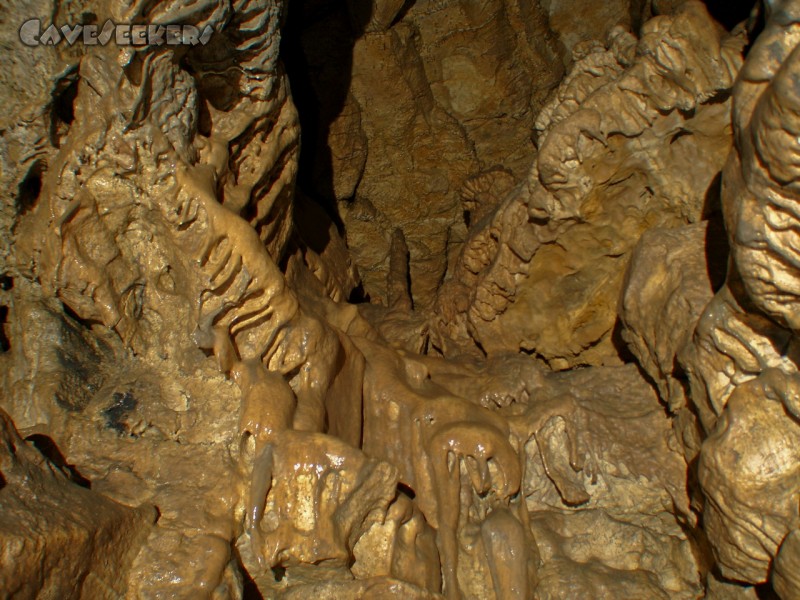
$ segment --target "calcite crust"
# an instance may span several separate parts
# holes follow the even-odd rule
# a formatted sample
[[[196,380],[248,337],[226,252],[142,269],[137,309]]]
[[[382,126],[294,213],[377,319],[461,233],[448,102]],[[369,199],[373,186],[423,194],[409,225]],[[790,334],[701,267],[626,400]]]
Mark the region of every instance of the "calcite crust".
[[[800,327],[800,1],[760,1],[749,14],[723,16],[701,1],[461,0],[296,0],[84,2],[8,1],[0,22],[0,361],[0,597],[165,599],[322,598],[516,599],[800,597],[800,357],[795,333]],[[166,43],[133,43],[122,38],[89,44],[79,32],[108,23],[132,34],[147,25],[185,32]],[[32,44],[21,23],[35,23],[40,38],[64,34],[60,44]]]

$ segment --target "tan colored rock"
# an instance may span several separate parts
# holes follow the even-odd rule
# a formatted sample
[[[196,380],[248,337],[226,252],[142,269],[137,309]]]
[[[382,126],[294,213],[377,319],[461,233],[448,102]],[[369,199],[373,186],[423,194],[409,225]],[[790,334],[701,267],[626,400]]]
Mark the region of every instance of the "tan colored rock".
[[[288,98],[286,82],[277,65],[277,49],[267,34],[252,45],[246,40],[251,36],[238,18],[206,46],[195,46],[186,56],[187,67],[197,76],[196,80],[166,54],[148,58],[120,45],[94,46],[77,69],[74,98],[66,108],[75,118],[58,143],[60,152],[49,161],[41,177],[41,201],[24,214],[18,230],[25,241],[17,246],[16,263],[28,270],[36,261],[36,270],[47,289],[56,291],[79,316],[114,327],[137,352],[179,353],[191,343],[192,309],[177,291],[192,286],[187,265],[178,264],[164,235],[171,226],[158,213],[176,210],[163,202],[174,193],[177,163],[200,162],[208,179],[234,213],[241,211],[278,260],[285,249],[292,220],[288,219],[297,159],[297,116]],[[233,89],[204,66],[227,53],[225,60],[239,60],[243,74]],[[206,12],[197,4],[183,18],[195,17],[197,26],[216,25],[227,17],[223,10]],[[253,11],[263,16],[267,32],[277,33],[278,11],[241,7],[243,14]],[[161,4],[152,10],[151,18],[171,20],[170,9]],[[136,126],[116,118],[127,110]],[[183,326],[165,329],[166,319]],[[269,123],[272,136],[259,133]],[[46,242],[35,232],[49,231]]]
[[[357,25],[358,29],[362,29],[366,32],[385,31],[400,15],[401,11],[405,8],[405,4],[404,0],[350,0],[348,3],[350,15]]]
[[[335,224],[323,209],[299,191],[295,197],[296,211],[295,217],[296,223],[295,234],[303,248],[302,262],[306,268],[293,270],[295,255],[291,256],[286,272],[287,278],[294,289],[328,297],[335,302],[345,302],[360,284],[360,278],[344,239],[339,233]],[[312,274],[315,281],[304,277],[303,273]],[[299,281],[293,281],[296,276]]]
[[[534,534],[542,559],[537,593],[545,597],[571,597],[578,593],[599,598],[641,593],[646,597],[695,597],[699,592],[694,542],[683,531],[681,521],[692,518],[683,480],[687,469],[669,419],[664,413],[655,394],[633,365],[617,368],[593,368],[551,375],[530,401],[531,407],[565,397],[572,397],[573,409],[559,412],[559,416],[536,436],[537,445],[528,443],[524,489]],[[555,448],[570,442],[575,445],[576,459],[562,469],[566,476],[572,470],[572,484],[585,491],[584,503],[565,502],[565,484],[555,478],[556,470],[536,456],[546,457],[545,447]],[[573,438],[559,441],[559,428]],[[549,478],[554,485],[541,485]],[[568,447],[560,453],[568,455]]]
[[[230,452],[238,447],[241,394],[195,346],[208,343],[225,371],[263,349],[258,332],[236,338],[260,294],[273,303],[255,312],[280,308],[276,320],[291,318],[297,306],[265,245],[278,261],[286,249],[292,222],[291,210],[299,133],[284,74],[277,63],[280,4],[239,4],[237,13],[200,3],[181,13],[180,21],[218,28],[208,46],[141,50],[115,45],[87,47],[76,74],[71,127],[59,126],[58,148],[42,174],[41,198],[19,213],[19,243],[10,267],[27,273],[33,270],[46,291],[41,305],[42,288],[17,277],[4,319],[12,351],[3,361],[11,367],[4,379],[17,390],[6,408],[28,425],[58,441],[67,456],[87,473],[96,489],[126,504],[155,504],[162,515],[131,567],[131,597],[235,597],[242,584],[230,548],[241,530],[247,487]],[[171,22],[176,8],[158,3],[149,10],[150,18]],[[213,297],[231,272],[241,278],[223,299]],[[251,303],[232,314],[226,304],[244,298],[246,285]],[[117,22],[131,19],[124,6],[115,6]],[[60,298],[72,315],[58,309],[53,297]],[[246,400],[252,400],[252,386],[244,382]],[[219,71],[220,59],[237,67]],[[260,23],[257,34],[251,27],[253,18]],[[239,246],[231,253],[230,234]],[[276,424],[265,417],[260,427]],[[104,335],[104,326],[120,337]]]
[[[8,3],[4,8],[5,18],[9,26],[0,28],[4,57],[0,86],[5,108],[0,123],[3,134],[0,138],[0,178],[3,190],[0,205],[0,255],[5,272],[13,261],[12,242],[14,238],[12,232],[20,214],[30,211],[38,200],[43,176],[48,164],[55,156],[62,140],[72,123],[71,100],[78,86],[75,71],[82,52],[79,46],[68,48],[63,44],[53,48],[36,50],[19,43],[19,26],[28,19],[45,19],[60,12],[68,16],[71,8],[46,0],[36,2]]]
[[[627,0],[598,3],[585,0],[545,0],[541,3],[548,16],[551,26],[561,42],[565,46],[567,55],[571,54],[580,43],[605,38],[615,26],[620,25],[629,30],[635,30],[641,22],[642,17],[646,15],[646,3]],[[582,15],[577,20],[576,15]]]
[[[362,114],[362,127],[374,150],[370,151],[354,199],[339,201],[338,208],[346,227],[348,245],[359,268],[365,291],[374,301],[383,303],[391,234],[397,226],[404,231],[411,256],[410,266],[413,297],[421,306],[429,304],[446,269],[449,241],[461,218],[457,190],[468,174],[476,169],[477,163],[464,132],[457,121],[434,101],[417,45],[415,29],[403,22],[383,34],[368,35],[357,42],[353,50],[353,96],[370,112]],[[438,167],[444,160],[449,168]]]
[[[0,525],[21,511],[47,542],[67,531],[69,567],[50,568],[51,545],[8,577],[28,591],[58,584],[58,595],[146,598],[337,597],[497,598],[753,596],[754,588],[716,579],[715,572],[796,596],[798,476],[793,227],[795,96],[793,86],[796,5],[778,5],[735,87],[743,36],[726,34],[696,1],[645,23],[638,39],[626,31],[651,10],[643,3],[594,5],[590,22],[574,2],[309,1],[293,4],[283,53],[294,72],[292,93],[325,96],[317,127],[304,130],[303,196],[297,196],[299,118],[278,55],[285,2],[214,3],[203,1],[179,9],[170,3],[150,2],[145,18],[214,27],[208,46],[41,48],[40,64],[11,48],[13,67],[0,76],[12,110],[0,135],[3,185],[0,260],[0,387],[3,407],[32,441],[59,449],[58,470],[6,427],[17,453],[6,456],[0,500]],[[726,284],[704,309],[719,275],[703,271],[718,172],[731,145],[731,88],[737,144],[723,176],[723,206],[733,254]],[[144,18],[142,5],[33,6],[30,10],[74,22],[86,11],[124,23]],[[614,330],[620,311],[632,349],[652,383],[633,365],[569,369],[620,361]],[[31,503],[22,474],[68,498],[49,513],[49,499]],[[575,67],[547,100],[565,65],[559,44],[570,47]],[[17,94],[19,69],[39,76]],[[360,270],[372,304],[358,307]],[[694,409],[703,428],[686,444]],[[686,401],[675,356],[691,380]]]
[[[567,599],[577,597],[613,598],[618,596],[666,599],[672,597],[660,589],[654,577],[645,571],[638,570],[630,571],[608,568],[596,563],[587,564],[562,560],[554,560],[543,568],[541,572],[542,581],[537,589],[538,596],[546,600]]]
[[[705,597],[709,600],[756,600],[758,597],[758,592],[756,586],[744,586],[738,583],[730,581],[716,575],[712,572],[709,572],[706,583]]]
[[[304,585],[294,588],[280,597],[289,600],[299,600],[311,597],[323,600],[359,600],[367,598],[391,598],[415,600],[429,600],[442,597],[437,594],[430,594],[408,583],[387,578],[374,578],[347,582],[330,582]]]
[[[651,388],[632,366],[624,369],[591,369],[549,376],[529,358],[518,357],[517,371],[507,368],[514,360],[460,363],[394,353],[365,341],[358,342],[368,359],[365,382],[365,450],[400,466],[400,480],[415,491],[424,516],[437,530],[446,595],[456,588],[466,597],[505,596],[494,582],[501,580],[519,591],[518,580],[546,594],[551,584],[542,582],[539,574],[566,559],[582,565],[592,556],[598,571],[618,569],[638,573],[629,579],[609,577],[605,583],[593,582],[595,595],[606,586],[620,594],[641,579],[666,596],[695,597],[700,586],[691,541],[686,537],[673,511],[690,519],[689,501],[685,489],[686,465],[668,420]],[[546,521],[551,510],[564,515],[561,533],[545,533],[552,524],[521,533],[518,549],[500,565],[494,562],[503,550],[492,545],[493,515],[510,515],[500,539],[514,540],[514,528],[538,515]],[[436,471],[440,441],[446,439],[463,486],[476,492],[461,496],[460,503],[448,499],[449,479]],[[522,464],[515,467],[496,431],[508,437]],[[447,549],[446,533],[456,527],[458,552]],[[514,496],[504,501],[505,494],[520,484],[525,511]],[[604,530],[617,541],[615,550],[608,550],[608,539],[588,532]],[[646,514],[659,515],[645,525],[638,512],[647,504]],[[671,550],[643,556],[642,548],[666,548]],[[570,528],[586,532],[579,542]],[[456,574],[448,573],[448,560],[455,563]],[[619,553],[619,545],[640,550]],[[481,445],[472,445],[473,436],[479,436]],[[624,554],[632,561],[619,562]]]
[[[404,19],[418,31],[419,51],[434,101],[458,121],[475,153],[482,169],[500,163],[518,176],[527,169],[534,150],[530,137],[530,127],[538,111],[563,74],[559,47],[544,9],[540,5],[512,0],[495,0],[479,5],[464,2],[440,3],[430,0],[415,2]]]
[[[798,480],[796,451],[798,430],[797,363],[794,291],[797,277],[790,225],[798,219],[791,205],[796,194],[793,167],[786,159],[795,143],[793,132],[798,122],[796,94],[791,83],[797,70],[796,25],[800,20],[795,3],[783,3],[768,8],[774,11],[761,36],[756,40],[734,89],[735,105],[733,120],[736,144],[723,172],[722,203],[731,249],[731,262],[724,287],[713,297],[698,323],[691,343],[679,357],[690,376],[692,401],[707,434],[698,459],[698,478],[705,498],[704,527],[723,576],[758,585],[772,578],[782,598],[796,597],[797,583],[785,568],[794,561],[793,534],[797,527]]]
[[[435,532],[427,523],[413,501],[404,493],[398,493],[391,505],[383,522],[375,522],[359,540],[353,550],[355,562],[350,569],[357,578],[362,579],[377,577],[392,576],[433,592],[441,592],[441,581],[438,551],[436,547]]]
[[[612,364],[620,360],[613,342],[617,302],[631,250],[644,231],[655,226],[673,227],[702,218],[706,195],[730,148],[729,93],[740,62],[740,40],[721,32],[700,3],[687,3],[677,15],[656,17],[644,26],[639,42],[617,28],[606,46],[588,45],[570,73],[537,118],[539,154],[523,187],[504,201],[480,231],[471,232],[452,274],[453,285],[462,287],[462,293],[442,292],[437,307],[439,347],[447,354],[475,343],[486,353],[523,350],[537,354],[559,369],[582,364]]]
[[[796,528],[787,535],[782,542],[775,559],[772,576],[772,585],[781,598],[790,598],[795,597],[800,586],[800,582],[798,579],[798,573],[800,573],[800,544],[798,541],[798,530]]]
[[[797,528],[800,518],[797,508],[800,501],[800,461],[797,456],[800,445],[800,426],[787,416],[781,397],[787,394],[797,396],[797,379],[788,378],[777,370],[772,370],[758,378],[738,386],[729,399],[723,415],[703,445],[698,466],[699,481],[707,501],[704,513],[704,528],[712,544],[723,575],[736,580],[757,583],[767,581],[773,558],[785,536]],[[790,560],[791,551],[787,551],[786,559]],[[786,585],[791,586],[790,580],[784,580]]]
[[[657,384],[661,398],[675,411],[685,405],[685,392],[676,358],[678,353],[689,340],[695,324],[716,290],[723,282],[719,279],[724,270],[727,251],[724,232],[719,225],[704,222],[684,228],[671,230],[653,229],[643,235],[632,254],[620,304],[620,314],[624,328],[622,334],[638,361]]]
[[[691,340],[695,326],[713,295],[723,282],[727,253],[726,236],[719,221],[715,220],[675,229],[653,229],[643,235],[632,254],[619,304],[619,314],[623,327],[621,334],[639,363],[656,384],[660,397],[674,416],[688,460],[697,455],[701,440],[700,425],[687,399],[690,384],[678,358],[686,356],[684,349]]]
[[[0,587],[7,598],[53,598],[124,597],[129,591],[128,575],[135,557],[157,517],[157,513],[151,505],[131,510],[73,482],[68,467],[50,461],[33,446],[37,443],[58,459],[58,450],[47,437],[33,438],[33,442],[22,439],[7,414],[0,409],[0,421],[2,425],[2,454],[0,460],[0,538],[3,547],[0,556]]]
[[[517,184],[517,180],[509,170],[499,166],[495,166],[469,178],[464,184],[461,191],[461,199],[464,210],[468,215],[468,227],[475,226],[488,217],[502,200],[508,195]]]
[[[465,233],[457,192],[467,177],[488,166],[503,163],[521,176],[535,151],[529,136],[536,112],[563,72],[556,40],[549,29],[546,17],[539,8],[514,1],[499,0],[477,7],[469,3],[416,2],[402,8],[394,2],[350,2],[350,14],[340,5],[305,3],[301,48],[310,72],[296,75],[303,85],[311,85],[320,113],[313,134],[314,171],[312,175],[314,194],[325,202],[335,200],[346,230],[348,243],[363,280],[365,291],[373,302],[386,304],[384,287],[392,232],[400,227],[409,245],[412,291],[417,306],[428,307]]]
[[[76,466],[93,490],[127,506],[154,505],[159,511],[158,523],[147,532],[126,576],[130,597],[166,596],[187,597],[236,585],[236,572],[231,565],[230,547],[237,528],[233,515],[244,496],[245,486],[230,457],[237,430],[238,388],[217,372],[214,363],[198,356],[190,375],[161,361],[149,362],[127,356],[117,336],[99,335],[49,305],[23,300],[24,287],[19,282],[13,287],[17,296],[11,312],[11,350],[3,355],[5,384],[15,391],[4,398],[3,407],[14,414],[25,431],[52,439],[64,455],[66,463]],[[39,357],[31,364],[27,357]]]
[[[737,386],[754,378],[763,370],[769,368],[783,368],[791,371],[794,360],[790,333],[759,312],[755,311],[742,286],[741,279],[734,264],[730,269],[726,284],[705,308],[693,334],[692,343],[686,346],[679,355],[679,361],[689,377],[692,402],[694,408],[704,429],[710,431],[723,411],[728,399]],[[782,348],[789,348],[789,352],[783,352]]]
[[[712,427],[736,386],[756,377],[766,368],[776,367],[791,373],[797,370],[796,345],[793,340],[795,303],[791,300],[797,276],[790,260],[793,255],[788,224],[797,217],[790,209],[795,193],[791,168],[782,161],[790,150],[791,132],[795,126],[797,101],[787,82],[798,67],[792,53],[795,46],[792,25],[799,18],[793,5],[786,3],[779,8],[786,13],[783,21],[773,18],[755,44],[734,91],[737,99],[733,122],[736,143],[723,172],[722,202],[733,262],[725,287],[717,294],[698,324],[693,348],[688,348],[685,364],[696,373],[692,380],[694,400],[708,430]]]
[[[375,520],[381,520],[396,492],[397,473],[392,466],[369,458],[353,447],[332,437],[302,432],[285,432],[277,440],[271,452],[272,468],[253,473],[254,480],[266,479],[263,484],[256,483],[255,487],[266,487],[270,492],[261,502],[266,502],[258,534],[253,540],[255,552],[268,567],[279,565],[288,568],[298,564],[337,563],[346,568],[356,543]],[[258,456],[255,464],[258,469],[263,466]]]

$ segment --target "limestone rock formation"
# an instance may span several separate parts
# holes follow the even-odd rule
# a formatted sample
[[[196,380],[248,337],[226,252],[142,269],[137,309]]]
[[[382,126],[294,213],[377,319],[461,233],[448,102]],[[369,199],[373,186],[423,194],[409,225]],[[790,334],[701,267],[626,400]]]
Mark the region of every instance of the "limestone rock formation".
[[[531,524],[543,562],[535,595],[544,598],[600,597],[629,594],[633,597],[697,597],[703,587],[697,573],[705,567],[697,560],[695,543],[682,527],[693,520],[684,480],[686,467],[670,419],[666,417],[651,389],[632,364],[622,367],[593,368],[551,375],[537,396],[537,403],[568,396],[576,404],[573,412],[551,423],[535,437],[543,460],[568,443],[563,431],[574,437],[581,468],[578,479],[567,462],[559,469],[586,493],[587,502],[565,507],[567,485],[561,482],[551,460],[536,461],[535,448],[528,447],[529,472],[526,477]],[[555,485],[541,486],[549,478]]]
[[[691,337],[673,345],[670,354],[676,356],[690,380],[685,400],[697,419],[702,445],[693,444],[690,455],[697,455],[697,475],[704,499],[703,526],[723,577],[759,585],[773,579],[775,590],[784,598],[796,597],[798,589],[786,566],[796,559],[795,532],[797,528],[800,481],[794,449],[797,445],[797,365],[794,317],[794,278],[792,234],[794,192],[791,159],[798,116],[796,95],[790,83],[796,70],[796,39],[791,36],[798,21],[797,3],[785,2],[769,6],[772,16],[753,46],[734,89],[733,121],[735,146],[726,163],[722,183],[722,206],[731,254],[725,283],[699,315]],[[687,318],[668,318],[665,327],[675,326],[685,333]],[[657,285],[657,272],[645,285]],[[655,344],[659,336],[651,335],[648,341]]]
[[[705,221],[697,224],[675,229],[652,229],[644,234],[634,250],[624,286],[619,308],[624,327],[622,334],[638,361],[657,385],[661,397],[673,411],[682,407],[685,400],[684,377],[677,362],[677,354],[686,344],[703,310],[722,283],[719,277],[724,270],[727,254],[724,233],[718,223]]]
[[[92,0],[78,4],[11,2],[3,14],[0,95],[8,109],[0,118],[0,587],[10,597],[177,599],[306,598],[715,598],[798,597],[800,549],[800,376],[797,369],[796,155],[800,106],[796,88],[800,4],[795,0],[765,3],[748,23],[725,29],[700,2],[461,2],[362,0],[108,3]],[[24,45],[18,27],[33,16],[72,28],[137,23],[196,27],[175,43]]]
[[[770,7],[774,14],[753,47],[735,89],[734,134],[736,145],[727,162],[723,175],[723,210],[731,248],[732,259],[725,285],[705,309],[682,359],[691,381],[691,397],[707,437],[699,453],[698,474],[707,503],[705,527],[723,576],[758,584],[768,580],[779,545],[797,529],[800,482],[794,450],[798,433],[797,373],[795,301],[797,273],[793,261],[792,228],[798,217],[793,208],[796,194],[791,156],[797,151],[795,131],[799,122],[797,94],[792,85],[798,68],[796,39],[791,35],[800,19],[797,3],[784,2]],[[775,569],[777,584],[786,598],[799,593],[785,574],[785,565],[794,559],[791,540],[781,552],[781,569]]]
[[[301,2],[294,11],[301,15],[301,42],[292,49],[304,59],[301,85],[309,85],[321,108],[309,134],[315,155],[312,193],[336,206],[347,231],[348,244],[361,275],[365,291],[374,301],[386,304],[385,289],[391,235],[396,228],[402,229],[409,247],[413,298],[421,306],[430,306],[452,257],[465,234],[458,194],[463,182],[483,168],[502,163],[522,175],[534,151],[529,135],[537,112],[563,72],[558,41],[548,27],[547,16],[538,6],[522,2],[498,0],[478,5],[473,2],[431,2],[426,0],[412,3],[350,2],[350,12],[344,3]]]
[[[697,455],[701,438],[694,409],[687,401],[688,380],[678,358],[690,340],[697,322],[716,291],[723,283],[728,250],[725,234],[719,219],[715,219],[675,229],[652,228],[642,236],[632,254],[619,305],[619,314],[623,327],[621,335],[641,366],[656,385],[661,399],[675,417],[675,423],[689,461]]]
[[[619,359],[614,336],[617,302],[630,252],[644,231],[654,226],[673,227],[700,220],[730,146],[730,91],[740,63],[741,39],[726,33],[713,22],[701,4],[689,2],[675,14],[655,17],[642,27],[639,41],[620,29],[614,30],[606,46],[597,43],[576,47],[576,64],[536,119],[539,153],[527,178],[482,225],[471,232],[437,303],[437,345],[446,356],[476,345],[487,353],[522,350],[543,357],[554,369],[587,364],[612,364]]]
[[[0,537],[3,541],[0,557],[0,583],[4,596],[14,598],[78,598],[124,596],[127,590],[126,578],[134,559],[156,518],[153,506],[129,509],[81,486],[80,475],[63,462],[58,449],[48,437],[36,433],[22,439],[5,411],[0,411],[2,438],[0,462]]]

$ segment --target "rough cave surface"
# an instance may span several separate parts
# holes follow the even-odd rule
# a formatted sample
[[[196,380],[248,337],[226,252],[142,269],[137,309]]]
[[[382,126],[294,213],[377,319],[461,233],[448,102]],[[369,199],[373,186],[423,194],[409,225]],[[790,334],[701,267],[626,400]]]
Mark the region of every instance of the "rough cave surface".
[[[7,598],[253,599],[444,598],[507,599],[643,598],[800,599],[800,297],[800,0],[728,3],[672,0],[295,0],[75,2],[9,0],[0,20],[0,490],[0,596]],[[101,27],[106,23],[189,24],[212,32],[207,45],[21,44],[18,27],[34,17],[49,23]]]

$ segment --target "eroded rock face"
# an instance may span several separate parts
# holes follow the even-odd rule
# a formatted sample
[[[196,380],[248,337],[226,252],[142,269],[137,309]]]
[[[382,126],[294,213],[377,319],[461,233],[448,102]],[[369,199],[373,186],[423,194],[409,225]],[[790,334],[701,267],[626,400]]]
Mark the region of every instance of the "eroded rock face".
[[[451,277],[441,291],[437,305],[436,344],[447,356],[476,344],[486,353],[524,350],[542,357],[554,368],[618,362],[614,331],[622,275],[634,246],[643,232],[654,226],[673,227],[703,218],[704,206],[730,147],[730,90],[739,67],[742,40],[719,29],[700,3],[686,3],[673,15],[659,16],[644,24],[639,40],[617,28],[606,44],[585,44],[576,48],[576,64],[536,119],[539,153],[526,180],[498,206],[491,218],[471,230]]]
[[[778,371],[769,371],[761,377],[738,386],[729,399],[725,410],[702,447],[698,470],[701,485],[708,502],[704,511],[705,529],[715,550],[723,574],[733,579],[755,583],[768,580],[770,566],[779,546],[788,533],[796,529],[800,518],[797,508],[800,497],[797,449],[800,438],[800,429],[797,422],[788,417],[780,396],[787,393],[786,386],[796,389],[797,384]],[[791,551],[787,550],[786,557],[790,560]]]
[[[401,229],[408,244],[413,298],[419,306],[429,307],[455,252],[465,236],[459,191],[466,178],[500,162],[520,175],[526,171],[534,149],[529,135],[536,113],[563,73],[559,43],[548,26],[547,15],[537,6],[522,2],[499,0],[477,5],[471,2],[427,2],[403,3],[364,2],[336,3],[302,2],[294,10],[302,18],[294,51],[303,55],[306,65],[293,79],[311,87],[321,109],[310,133],[315,150],[312,193],[336,206],[347,231],[347,239],[366,292],[374,302],[387,304],[385,288],[393,230]]]
[[[131,510],[79,485],[74,480],[83,481],[64,464],[60,465],[48,459],[40,450],[50,454],[55,461],[61,458],[56,447],[48,437],[34,434],[24,440],[17,431],[8,415],[1,410],[2,434],[0,466],[0,537],[3,541],[0,557],[0,585],[9,598],[39,598],[44,597],[77,598],[117,596],[122,598],[129,591],[128,578],[133,561],[157,516],[152,505]]]
[[[681,360],[690,374],[692,401],[708,436],[701,449],[697,472],[707,502],[705,528],[724,576],[757,584],[768,580],[773,569],[777,588],[785,598],[799,593],[795,583],[786,574],[786,565],[794,560],[793,532],[797,529],[799,481],[793,449],[798,431],[796,331],[794,294],[797,272],[793,265],[792,224],[796,221],[794,179],[790,157],[796,151],[797,103],[793,83],[796,73],[798,6],[790,2],[772,5],[773,16],[754,45],[735,88],[734,129],[736,144],[723,173],[722,203],[732,256],[726,283],[707,307]],[[775,559],[781,546],[780,568]]]
[[[721,574],[729,579],[758,585],[771,581],[780,597],[791,598],[799,594],[795,578],[788,574],[797,552],[795,540],[800,486],[794,453],[798,436],[797,369],[793,296],[795,273],[790,231],[797,216],[793,211],[794,179],[790,157],[795,150],[796,102],[793,84],[795,71],[797,7],[793,2],[770,4],[771,18],[750,52],[734,89],[733,123],[735,144],[722,173],[722,207],[731,255],[725,283],[703,309],[690,338],[686,339],[686,316],[668,318],[665,328],[677,327],[681,333],[669,353],[689,376],[688,393],[672,394],[671,406],[685,404],[696,416],[698,436],[693,440],[683,437],[690,455],[697,455],[697,475],[704,500],[703,523]],[[642,353],[642,341],[652,344],[664,336],[643,334],[633,319],[630,324],[634,352]],[[669,376],[650,367],[651,375],[669,388]],[[641,289],[634,275],[625,296]],[[645,269],[648,262],[642,255],[632,269]],[[658,271],[644,281],[654,286],[659,278]],[[695,421],[684,408],[684,423]],[[658,353],[650,350],[651,366]]]
[[[399,598],[748,597],[768,581],[784,599],[798,595],[798,378],[795,360],[793,218],[795,121],[796,3],[770,4],[771,17],[738,76],[745,32],[727,33],[699,3],[604,4],[591,28],[570,26],[576,2],[415,2],[299,2],[288,17],[283,2],[121,5],[33,6],[58,20],[177,21],[213,29],[208,45],[136,47],[113,45],[26,48],[6,36],[14,62],[2,75],[9,108],[0,135],[3,183],[0,259],[1,534],[7,554],[0,565],[1,586],[26,597],[214,598]],[[299,170],[298,88],[329,98],[306,139],[310,167]],[[310,81],[290,86],[278,54],[284,22],[301,52]],[[721,194],[731,256],[726,276],[715,207],[720,172]],[[373,305],[347,303],[360,281]],[[620,355],[616,318],[633,356]],[[28,86],[20,82],[25,68],[40,75]],[[7,18],[24,17],[15,4]]]
[[[723,280],[728,250],[724,231],[718,217],[711,220],[676,229],[655,228],[644,233],[632,254],[619,305],[619,314],[623,327],[621,335],[641,366],[656,385],[661,399],[675,416],[675,423],[689,461],[698,454],[701,437],[694,407],[689,405],[687,399],[688,380],[678,358],[690,340],[697,322]]]

